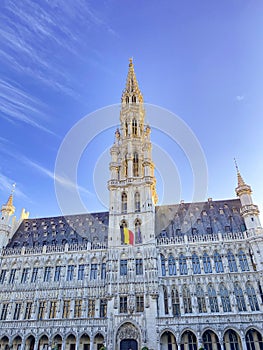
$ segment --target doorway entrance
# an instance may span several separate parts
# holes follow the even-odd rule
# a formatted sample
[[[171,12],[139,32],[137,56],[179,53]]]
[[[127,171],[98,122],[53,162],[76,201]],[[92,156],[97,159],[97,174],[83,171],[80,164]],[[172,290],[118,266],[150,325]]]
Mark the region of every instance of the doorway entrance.
[[[138,344],[136,340],[132,339],[123,339],[122,341],[121,339],[120,346],[120,350],[138,350]]]

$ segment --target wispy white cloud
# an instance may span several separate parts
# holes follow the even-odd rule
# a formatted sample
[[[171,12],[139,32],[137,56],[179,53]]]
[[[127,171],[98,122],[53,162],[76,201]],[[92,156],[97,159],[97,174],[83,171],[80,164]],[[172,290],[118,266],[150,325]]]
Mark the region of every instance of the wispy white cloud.
[[[47,119],[45,115],[42,111],[45,105],[37,99],[28,94],[20,88],[9,82],[0,79],[0,112],[1,116],[11,122],[20,121],[54,135],[54,133],[40,122],[42,121],[40,120]]]
[[[236,98],[237,101],[241,101],[244,100],[245,96],[243,95],[237,95]]]
[[[111,35],[117,35],[113,29],[86,1],[80,0],[72,2],[67,2],[59,0],[36,2],[29,0],[23,0],[23,2],[17,2],[13,0],[9,0],[2,8],[0,16],[0,22],[6,24],[0,28],[0,41],[1,45],[0,58],[6,64],[8,64],[18,71],[27,74],[54,89],[70,96],[78,100],[80,96],[76,90],[77,85],[80,89],[79,81],[74,81],[74,77],[69,74],[69,70],[65,69],[64,61],[66,56],[71,61],[77,62],[80,61],[93,63],[98,65],[98,60],[93,57],[93,49],[88,42],[89,33],[94,27],[98,27]],[[90,53],[90,55],[82,55],[84,46]]]
[[[86,195],[93,195],[92,193],[85,188],[73,182],[69,179],[65,177],[56,174],[52,171],[33,161],[25,157],[22,157],[21,160],[25,165],[31,167],[39,172],[44,175],[54,180],[55,180],[65,187],[69,189],[76,190]]]

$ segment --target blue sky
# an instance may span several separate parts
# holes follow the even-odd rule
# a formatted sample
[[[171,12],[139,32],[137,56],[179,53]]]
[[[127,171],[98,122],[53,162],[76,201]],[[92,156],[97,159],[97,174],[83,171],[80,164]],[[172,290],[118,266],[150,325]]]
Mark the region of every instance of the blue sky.
[[[146,102],[168,109],[184,120],[197,137],[204,152],[208,169],[208,186],[207,197],[218,199],[235,198],[236,175],[233,160],[236,156],[243,178],[252,186],[255,201],[262,209],[263,197],[262,179],[263,119],[263,2],[259,0],[247,0],[127,1],[41,0],[37,1],[27,0],[19,1],[3,0],[0,6],[0,202],[5,202],[15,181],[16,185],[15,202],[18,212],[24,207],[31,212],[30,217],[56,216],[60,214],[54,187],[54,169],[59,148],[68,132],[85,116],[104,107],[120,102],[121,93],[125,84],[129,57],[133,57],[138,81]],[[107,191],[105,180],[108,176],[107,151],[113,141],[114,128],[100,133],[90,142],[79,163],[77,178],[81,196],[89,211],[107,210]],[[189,201],[193,190],[191,166],[186,158],[183,150],[157,130],[153,130],[152,141],[173,159],[180,179],[180,198]],[[178,192],[169,189],[170,195],[164,196],[166,184],[173,184],[173,178],[168,179],[157,158],[156,163],[160,204],[178,202]],[[118,124],[119,116],[116,112],[116,117],[112,116],[112,125]],[[90,118],[91,125],[96,123],[96,115]]]

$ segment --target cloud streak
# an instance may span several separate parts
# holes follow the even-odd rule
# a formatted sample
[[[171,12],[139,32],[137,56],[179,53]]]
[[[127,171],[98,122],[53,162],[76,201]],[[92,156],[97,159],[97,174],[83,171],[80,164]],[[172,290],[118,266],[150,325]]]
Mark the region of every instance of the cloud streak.
[[[44,104],[10,82],[5,81],[2,79],[0,79],[0,110],[1,116],[11,122],[22,122],[37,128],[54,135],[54,133],[40,122],[40,119],[46,119],[46,118],[42,111]]]
[[[79,100],[80,95],[72,85],[80,87],[79,83],[68,73],[69,69],[65,69],[65,61],[79,62],[80,61],[98,64],[97,58],[92,58],[94,54],[92,47],[88,44],[88,39],[91,31],[95,28],[106,31],[110,35],[117,35],[101,16],[94,11],[87,2],[80,0],[68,3],[64,1],[56,0],[50,1],[44,0],[40,3],[27,0],[20,2],[9,0],[4,6],[0,4],[0,22],[5,24],[0,29],[0,41],[1,45],[0,58],[4,64],[7,64],[17,71],[28,75],[55,90],[70,96],[75,99]],[[90,51],[90,55],[82,55],[83,49]]]

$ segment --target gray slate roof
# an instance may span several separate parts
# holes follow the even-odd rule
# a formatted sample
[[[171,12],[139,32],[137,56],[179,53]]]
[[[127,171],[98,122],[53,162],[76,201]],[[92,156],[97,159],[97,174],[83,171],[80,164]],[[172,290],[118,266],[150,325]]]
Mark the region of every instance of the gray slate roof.
[[[164,205],[156,207],[156,214],[155,227],[156,237],[175,237],[184,234],[191,235],[196,234],[201,235],[222,232],[239,232],[245,230],[244,220],[240,215],[240,210],[241,204],[239,199],[224,200],[190,203],[183,203],[172,205]],[[109,212],[96,213],[54,217],[45,218],[29,219],[24,220],[6,247],[36,247],[46,245],[83,244],[87,242],[102,244],[107,244],[109,217]]]

